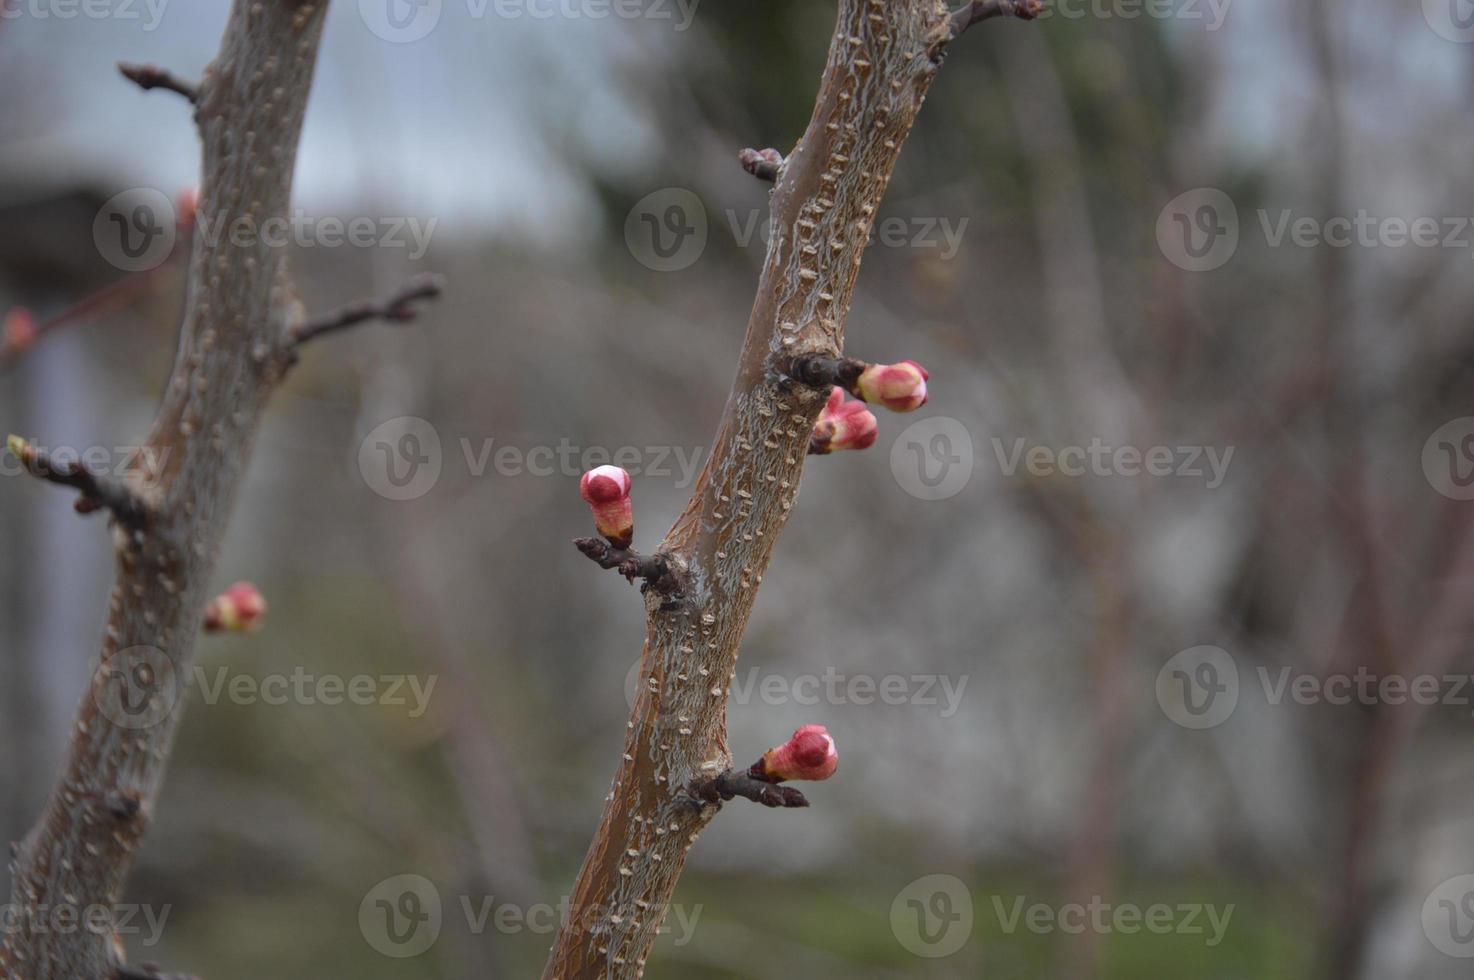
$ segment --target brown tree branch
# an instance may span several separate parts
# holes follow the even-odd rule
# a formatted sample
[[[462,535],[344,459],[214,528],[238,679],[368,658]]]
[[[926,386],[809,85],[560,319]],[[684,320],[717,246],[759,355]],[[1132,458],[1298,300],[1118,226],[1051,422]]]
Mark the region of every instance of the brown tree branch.
[[[422,273],[411,278],[392,293],[380,300],[363,300],[307,320],[290,331],[289,340],[292,346],[299,347],[326,334],[342,330],[376,319],[392,323],[403,323],[415,320],[419,313],[414,304],[419,301],[437,298],[443,293],[444,278],[433,273]]]
[[[951,37],[951,12],[939,0],[840,0],[837,26],[811,119],[771,195],[772,235],[735,379],[713,447],[687,506],[658,550],[683,569],[683,601],[671,609],[647,593],[647,625],[638,696],[629,721],[623,757],[544,974],[545,980],[638,977],[674,893],[688,851],[718,808],[693,806],[688,786],[711,787],[732,769],[726,729],[727,687],[757,591],[797,494],[812,428],[824,404],[825,389],[795,384],[781,369],[796,356],[809,354],[838,359],[861,256],[891,172],[938,67],[938,45]]]
[[[679,580],[666,557],[660,554],[644,555],[632,548],[619,548],[602,538],[584,537],[573,540],[579,551],[605,569],[616,569],[631,583],[636,577],[645,580],[645,588],[654,588],[662,594],[671,597],[677,595],[680,587]]]
[[[116,578],[98,666],[73,728],[65,766],[38,822],[16,849],[12,872],[12,923],[0,945],[0,976],[40,980],[109,980],[128,970],[113,936],[46,928],[46,911],[116,907],[162,781],[182,711],[167,682],[188,676],[208,594],[206,590],[264,407],[290,361],[293,301],[284,248],[266,241],[200,237],[192,254],[179,351],[145,450],[164,462],[149,493],[150,520],[130,534],[116,536]],[[253,225],[286,220],[296,152],[327,4],[302,0],[235,0],[218,55],[195,92],[195,117],[203,143],[200,210]],[[189,94],[191,88],[159,79],[159,85]]]
[[[698,777],[688,784],[687,791],[695,801],[703,806],[729,800],[739,796],[772,808],[804,808],[810,805],[803,793],[796,789],[755,778],[748,770],[726,772],[713,776]]]
[[[117,66],[120,73],[146,91],[158,88],[178,93],[192,103],[197,103],[199,96],[199,86],[181,79],[168,70],[155,65],[120,62]]]

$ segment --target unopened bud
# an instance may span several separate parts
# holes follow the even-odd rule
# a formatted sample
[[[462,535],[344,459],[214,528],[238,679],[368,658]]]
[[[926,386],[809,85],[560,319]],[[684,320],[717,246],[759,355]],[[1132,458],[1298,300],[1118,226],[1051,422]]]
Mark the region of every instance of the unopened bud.
[[[618,466],[602,465],[583,474],[580,484],[581,497],[591,506],[597,530],[616,548],[625,549],[630,547],[633,540],[634,524],[632,506],[629,495],[632,481],[628,472]]]
[[[761,759],[750,768],[749,776],[769,782],[781,782],[787,780],[801,780],[816,781],[828,779],[836,771],[838,763],[837,750],[833,739],[823,725],[810,724],[799,727],[787,742],[766,752]]]
[[[880,404],[893,411],[900,412],[914,411],[926,403],[928,396],[927,387],[928,373],[922,366],[910,359],[891,365],[869,365],[862,371],[850,392],[867,403]]]
[[[809,454],[824,454],[844,450],[859,450],[867,448],[875,442],[878,434],[877,418],[860,401],[846,400],[844,390],[836,385],[811,432]]]
[[[38,326],[30,310],[24,307],[15,307],[6,314],[3,324],[3,340],[0,340],[0,347],[7,352],[18,353],[27,349],[34,341],[38,333]]]
[[[267,608],[266,600],[255,586],[248,582],[237,582],[207,604],[204,617],[204,628],[206,632],[249,632],[259,628]]]

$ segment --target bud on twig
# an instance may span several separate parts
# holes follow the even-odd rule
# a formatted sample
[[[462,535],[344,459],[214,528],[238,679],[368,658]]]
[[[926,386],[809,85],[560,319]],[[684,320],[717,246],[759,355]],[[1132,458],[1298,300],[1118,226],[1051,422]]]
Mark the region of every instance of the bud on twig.
[[[204,616],[204,628],[206,632],[250,632],[259,628],[267,608],[266,600],[253,583],[239,582],[232,585],[208,604]]]
[[[616,549],[628,549],[633,542],[634,522],[630,497],[631,477],[623,468],[605,464],[583,474],[580,484],[581,497],[592,507],[596,528]]]
[[[30,310],[24,307],[15,307],[6,314],[3,324],[3,337],[0,337],[0,352],[7,354],[18,354],[29,348],[39,334],[38,326]]]
[[[878,427],[876,417],[860,401],[846,401],[844,389],[835,386],[811,433],[809,454],[825,454],[842,450],[859,450],[867,448],[875,442],[878,434]]]
[[[799,727],[787,742],[771,749],[749,769],[749,775],[756,779],[774,783],[790,780],[818,781],[828,779],[836,771],[838,763],[837,750],[833,739],[823,725],[809,724]]]
[[[920,408],[928,399],[927,387],[928,373],[923,367],[914,361],[907,360],[891,365],[869,365],[861,372],[850,392],[867,403],[879,404],[895,412],[909,412]]]

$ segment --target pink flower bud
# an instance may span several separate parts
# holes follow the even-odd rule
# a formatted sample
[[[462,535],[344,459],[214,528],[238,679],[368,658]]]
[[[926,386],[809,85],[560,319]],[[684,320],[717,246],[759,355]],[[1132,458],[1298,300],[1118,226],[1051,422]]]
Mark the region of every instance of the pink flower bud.
[[[799,727],[788,742],[769,750],[748,772],[752,777],[770,782],[779,782],[787,780],[803,780],[816,781],[828,779],[836,771],[838,763],[837,750],[833,739],[823,725],[810,724]]]
[[[580,487],[581,497],[592,507],[596,528],[614,547],[622,549],[629,548],[633,541],[634,521],[630,497],[631,477],[623,468],[605,464],[587,472],[582,476]]]
[[[846,400],[844,389],[835,386],[811,433],[809,453],[822,454],[843,450],[859,450],[867,448],[875,442],[878,435],[877,419],[860,401]]]
[[[868,403],[878,403],[893,411],[902,412],[914,411],[926,403],[928,397],[927,388],[928,373],[922,366],[910,360],[891,365],[868,365],[860,375],[851,391],[855,396]]]
[[[176,197],[176,224],[178,232],[187,232],[192,230],[197,214],[199,192],[197,187],[191,186],[181,190]]]
[[[30,310],[24,307],[15,307],[6,314],[3,324],[3,340],[0,340],[0,347],[9,352],[18,353],[27,349],[35,339],[38,333],[38,327]]]
[[[204,618],[204,628],[206,632],[249,632],[259,628],[267,608],[266,600],[255,586],[248,582],[238,582],[229,587],[207,605]]]

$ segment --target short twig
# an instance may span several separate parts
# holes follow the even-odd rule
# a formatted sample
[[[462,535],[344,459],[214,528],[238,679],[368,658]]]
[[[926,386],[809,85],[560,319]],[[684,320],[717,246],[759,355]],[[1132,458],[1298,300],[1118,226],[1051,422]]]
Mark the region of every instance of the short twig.
[[[774,148],[759,150],[752,148],[743,148],[737,156],[744,170],[761,180],[774,183],[784,162],[782,154]]]
[[[696,777],[687,784],[687,792],[700,805],[713,804],[740,796],[771,808],[795,808],[808,807],[809,803],[803,793],[795,789],[756,778],[747,770],[737,771],[729,770],[715,776]]]
[[[837,385],[850,389],[867,366],[865,362],[853,358],[828,356],[819,354],[803,354],[786,361],[779,366],[782,373],[806,386],[821,388]]]
[[[950,19],[952,24],[952,37],[959,36],[975,23],[1001,16],[1010,16],[1025,20],[1031,20],[1037,18],[1043,7],[1041,0],[974,0],[966,5],[953,12]]]
[[[414,276],[383,300],[363,300],[305,321],[291,332],[288,343],[295,348],[324,335],[354,326],[369,320],[378,319],[393,323],[402,323],[414,320],[420,312],[414,307],[415,302],[440,297],[444,288],[443,276],[427,273]]]
[[[637,578],[644,580],[644,588],[654,587],[663,594],[671,595],[677,591],[677,584],[668,559],[660,554],[644,555],[633,549],[616,548],[603,538],[577,538],[573,541],[579,551],[605,569],[616,569],[631,583]]]
[[[182,79],[166,69],[150,64],[139,64],[120,62],[117,67],[122,74],[146,91],[158,88],[164,89],[178,93],[192,103],[197,102],[199,93],[198,86]]]
[[[48,453],[17,436],[7,438],[7,448],[26,468],[32,475],[49,482],[75,489],[81,493],[74,506],[79,513],[90,513],[100,509],[109,509],[122,524],[137,527],[146,523],[149,513],[148,505],[122,480],[90,470],[79,460],[57,461]]]

